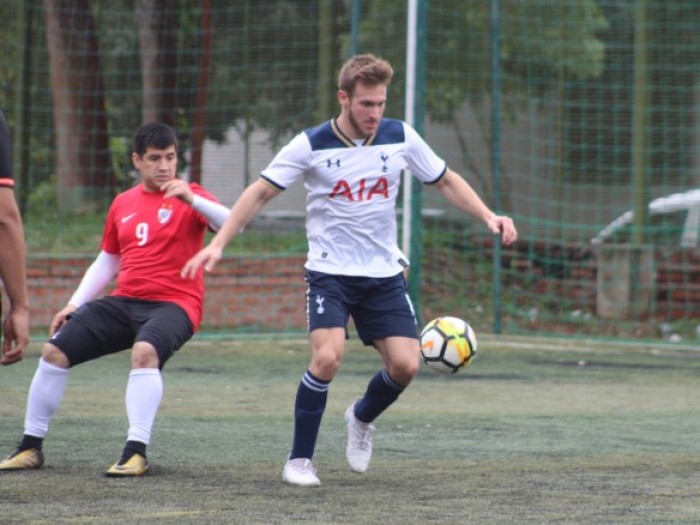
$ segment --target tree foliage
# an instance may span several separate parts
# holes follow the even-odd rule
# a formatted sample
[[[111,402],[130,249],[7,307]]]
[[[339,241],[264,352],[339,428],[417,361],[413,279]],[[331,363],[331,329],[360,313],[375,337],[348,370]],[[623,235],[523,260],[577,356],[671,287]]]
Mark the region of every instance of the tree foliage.
[[[575,2],[552,2],[548,0],[506,0],[501,2],[500,57],[503,70],[503,93],[513,95],[543,96],[562,75],[585,78],[599,75],[602,70],[605,46],[598,33],[606,28],[606,21],[594,0],[582,0]],[[438,120],[451,120],[455,112],[468,100],[479,100],[491,94],[491,35],[490,2],[463,2],[456,4],[449,0],[431,0],[429,4],[427,37],[424,44],[430,71],[427,81],[426,104],[431,117]],[[360,42],[362,50],[374,52],[393,62],[398,78],[405,79],[406,8],[404,0],[372,0],[363,19]],[[394,99],[403,100],[404,86],[398,82],[392,88]]]
[[[212,59],[206,102],[206,132],[209,139],[222,140],[231,128],[237,129],[244,141],[256,130],[265,130],[274,145],[318,119],[318,84],[329,80],[320,76],[319,1],[267,0],[242,0],[228,3],[214,3]],[[504,101],[508,104],[547,99],[557,89],[575,84],[585,99],[589,84],[618,81],[617,72],[604,70],[620,63],[610,59],[630,46],[632,0],[500,0],[500,44]],[[490,2],[431,0],[428,4],[428,30],[423,43],[429,67],[426,89],[427,113],[435,120],[449,123],[466,102],[487,101],[491,94],[491,37]],[[129,184],[130,160],[124,153],[144,115],[143,47],[139,42],[139,5],[147,0],[117,0],[93,3],[81,15],[94,18],[113,171],[119,186]],[[0,74],[0,101],[19,137],[18,106],[23,88],[31,104],[31,131],[22,147],[29,152],[26,186],[35,186],[55,175],[55,136],[44,11],[42,0],[24,0],[20,2],[0,2],[0,14],[5,21],[18,21],[26,5],[34,11],[30,26],[30,82],[21,89],[21,69],[26,59],[21,27],[9,23],[0,36],[0,50],[5,59]],[[155,29],[170,39],[163,50],[171,60],[160,62],[174,68],[159,87],[168,98],[168,114],[187,147],[197,103],[200,62],[200,2],[196,0],[150,0],[151,5],[169,12],[169,21]],[[694,21],[697,10],[692,2],[670,2],[650,1],[651,58],[660,87],[672,75],[678,85],[696,81],[700,37]],[[373,52],[390,60],[396,70],[387,116],[404,116],[406,45],[406,2],[402,0],[365,0],[360,3],[362,9],[358,52]],[[337,66],[350,53],[350,0],[335,4],[336,38],[342,46],[337,58]],[[661,100],[668,106],[675,100],[660,91],[653,94],[653,102],[661,108]],[[75,0],[62,3],[86,4]]]
[[[57,191],[59,208],[78,209],[108,202],[113,194],[113,179],[110,161],[106,108],[95,25],[88,0],[45,0],[46,34],[49,51],[54,124],[55,132]]]

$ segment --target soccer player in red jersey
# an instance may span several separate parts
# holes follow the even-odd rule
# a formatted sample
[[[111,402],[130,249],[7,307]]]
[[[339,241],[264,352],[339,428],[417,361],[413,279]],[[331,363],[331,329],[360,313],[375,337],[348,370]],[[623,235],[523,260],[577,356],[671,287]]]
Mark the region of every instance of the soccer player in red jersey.
[[[4,114],[0,109],[0,248],[0,277],[9,301],[10,311],[4,319],[2,327],[2,344],[0,354],[0,364],[8,365],[21,360],[29,340],[29,307],[26,281],[25,246],[22,218],[13,192],[14,184],[12,173],[10,131]]]
[[[113,201],[107,214],[100,253],[87,270],[80,284],[66,306],[54,316],[49,329],[50,338],[46,343],[29,391],[23,437],[16,450],[0,463],[0,470],[23,470],[40,468],[43,463],[42,445],[52,417],[62,401],[70,368],[97,358],[131,348],[131,369],[126,390],[126,408],[129,424],[128,435],[121,459],[106,471],[106,475],[116,477],[144,475],[148,469],[146,450],[163,391],[162,370],[166,362],[198,329],[202,316],[204,287],[201,273],[192,280],[180,277],[180,270],[187,260],[202,248],[207,227],[217,229],[226,219],[229,211],[201,186],[177,179],[178,143],[174,129],[160,123],[152,123],[141,126],[134,138],[132,161],[141,176],[141,183],[118,195]],[[116,274],[116,287],[108,296],[98,297]]]

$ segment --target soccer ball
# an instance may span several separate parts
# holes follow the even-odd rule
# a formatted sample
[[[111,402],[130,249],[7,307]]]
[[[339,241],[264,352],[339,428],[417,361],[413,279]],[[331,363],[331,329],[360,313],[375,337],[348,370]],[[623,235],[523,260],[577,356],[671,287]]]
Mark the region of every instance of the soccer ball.
[[[470,361],[477,354],[477,341],[474,331],[468,323],[461,319],[449,316],[443,316],[430,321],[422,330],[420,339],[421,345],[421,352],[423,360],[431,369],[437,372],[447,374],[453,374],[466,367]]]

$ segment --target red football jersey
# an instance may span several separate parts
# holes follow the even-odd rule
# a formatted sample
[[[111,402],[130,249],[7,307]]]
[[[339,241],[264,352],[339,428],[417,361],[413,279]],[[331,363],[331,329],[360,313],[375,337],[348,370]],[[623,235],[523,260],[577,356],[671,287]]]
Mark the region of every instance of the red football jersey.
[[[121,255],[121,263],[116,288],[111,295],[131,297],[141,299],[173,302],[183,308],[191,319],[195,332],[199,327],[202,317],[204,291],[203,274],[201,270],[195,279],[183,278],[179,275],[186,262],[202,248],[208,221],[190,206],[176,198],[164,199],[161,192],[145,192],[143,185],[139,185],[116,196],[109,209],[103,234],[102,249],[108,253]],[[189,183],[193,193],[218,203],[215,197],[196,183]]]

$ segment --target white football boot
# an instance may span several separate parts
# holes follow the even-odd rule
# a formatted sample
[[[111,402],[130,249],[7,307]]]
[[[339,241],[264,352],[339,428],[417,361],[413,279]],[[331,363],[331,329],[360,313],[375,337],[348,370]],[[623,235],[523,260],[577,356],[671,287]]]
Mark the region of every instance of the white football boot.
[[[294,485],[303,486],[317,486],[321,484],[320,480],[316,474],[316,469],[309,458],[295,458],[287,461],[284,467],[282,478],[284,482]]]
[[[346,458],[348,463],[352,470],[361,473],[365,472],[368,468],[372,454],[372,437],[375,427],[369,423],[364,423],[356,418],[354,412],[355,402],[345,411],[345,420],[348,430],[348,440],[346,450]]]

